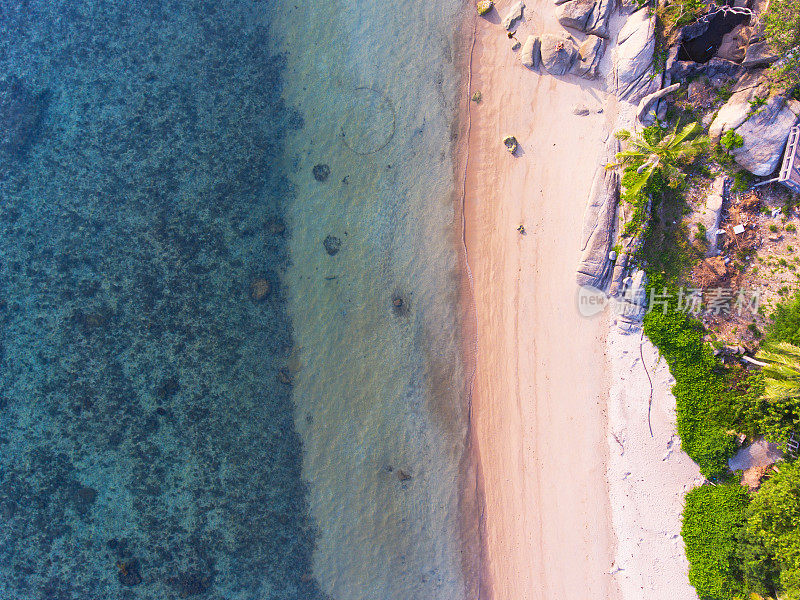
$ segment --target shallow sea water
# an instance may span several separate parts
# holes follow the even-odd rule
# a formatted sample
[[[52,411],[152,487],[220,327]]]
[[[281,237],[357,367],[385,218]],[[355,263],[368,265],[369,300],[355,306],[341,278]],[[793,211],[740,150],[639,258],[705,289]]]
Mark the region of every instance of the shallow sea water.
[[[0,220],[0,598],[45,599],[142,598],[457,599],[467,594],[458,511],[459,466],[465,437],[464,368],[460,358],[457,241],[453,233],[453,162],[457,100],[455,33],[461,4],[413,2],[391,16],[386,5],[244,1],[116,2],[98,1],[0,2]]]

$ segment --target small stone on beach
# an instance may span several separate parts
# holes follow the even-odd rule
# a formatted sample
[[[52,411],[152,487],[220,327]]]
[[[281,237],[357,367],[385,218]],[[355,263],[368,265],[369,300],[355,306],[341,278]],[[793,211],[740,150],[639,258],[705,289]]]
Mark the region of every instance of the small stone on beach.
[[[503,139],[503,143],[507,149],[511,154],[514,154],[518,147],[518,143],[515,137],[511,135],[506,135]]]

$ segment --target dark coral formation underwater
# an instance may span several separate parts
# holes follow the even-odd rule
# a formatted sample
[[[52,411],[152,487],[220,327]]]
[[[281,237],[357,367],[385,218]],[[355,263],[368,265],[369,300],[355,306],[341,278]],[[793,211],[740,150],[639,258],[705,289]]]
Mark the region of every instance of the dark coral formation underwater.
[[[195,598],[321,598],[310,569],[314,537],[300,473],[302,450],[294,428],[290,386],[279,382],[293,343],[281,282],[288,260],[283,212],[293,193],[281,172],[284,136],[304,120],[281,100],[282,57],[271,49],[267,18],[275,8],[264,2],[216,1],[35,1],[0,4],[0,253],[0,597],[51,600]]]

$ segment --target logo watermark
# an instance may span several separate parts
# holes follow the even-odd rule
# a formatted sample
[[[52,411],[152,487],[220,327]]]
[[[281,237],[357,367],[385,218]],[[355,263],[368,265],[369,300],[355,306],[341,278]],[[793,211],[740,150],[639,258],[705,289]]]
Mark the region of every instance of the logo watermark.
[[[629,288],[619,297],[608,297],[605,292],[591,286],[580,286],[577,295],[577,307],[581,316],[590,318],[600,314],[609,306],[614,316],[625,316],[642,315],[652,312],[680,312],[694,316],[714,316],[732,314],[740,316],[756,314],[759,310],[761,295],[760,290],[750,289],[736,289],[723,287],[702,289],[681,287],[676,290],[650,288],[646,293],[644,289]]]

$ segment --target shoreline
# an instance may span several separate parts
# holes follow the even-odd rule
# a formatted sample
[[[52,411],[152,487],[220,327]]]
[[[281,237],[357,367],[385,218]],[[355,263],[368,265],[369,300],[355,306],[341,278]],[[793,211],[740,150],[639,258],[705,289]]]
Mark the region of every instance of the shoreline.
[[[464,318],[465,365],[470,365],[473,350],[476,368],[471,403],[465,488],[471,482],[479,515],[480,598],[552,598],[617,597],[616,585],[610,573],[615,546],[605,473],[607,456],[605,407],[610,387],[604,324],[579,318],[574,303],[574,277],[583,213],[604,130],[609,130],[614,115],[597,83],[571,77],[555,78],[522,67],[494,12],[486,19],[474,17],[473,65],[464,82],[467,124],[469,135],[459,163],[467,172],[462,203],[465,250],[464,288],[470,290],[475,319]],[[517,30],[519,35],[559,29],[550,3],[540,2],[526,8],[526,19]],[[518,137],[523,152],[512,158],[499,141],[506,129]],[[576,383],[569,356],[588,357],[588,364]],[[573,102],[604,108],[587,117],[572,114]],[[548,162],[537,160],[536,152],[560,143]],[[479,105],[469,99],[474,91],[482,90],[483,100]],[[523,221],[528,231],[523,237],[515,229],[515,222]],[[572,448],[561,447],[571,434],[578,438]],[[583,162],[570,172],[564,167],[577,159]],[[583,404],[592,405],[584,419]],[[500,16],[511,3],[501,3]]]
[[[458,140],[452,148],[456,187],[454,189],[454,230],[459,247],[460,299],[458,304],[461,327],[462,355],[465,375],[464,400],[467,412],[465,444],[459,471],[459,517],[463,554],[462,562],[466,591],[465,597],[480,600],[492,600],[493,592],[487,559],[484,482],[478,445],[473,424],[472,409],[473,390],[477,365],[477,315],[475,306],[474,283],[469,263],[466,235],[467,217],[465,204],[470,153],[469,144],[471,129],[471,101],[472,67],[479,16],[473,11],[468,10],[455,37],[455,44],[459,51],[456,62],[462,75],[459,86],[458,117]]]

